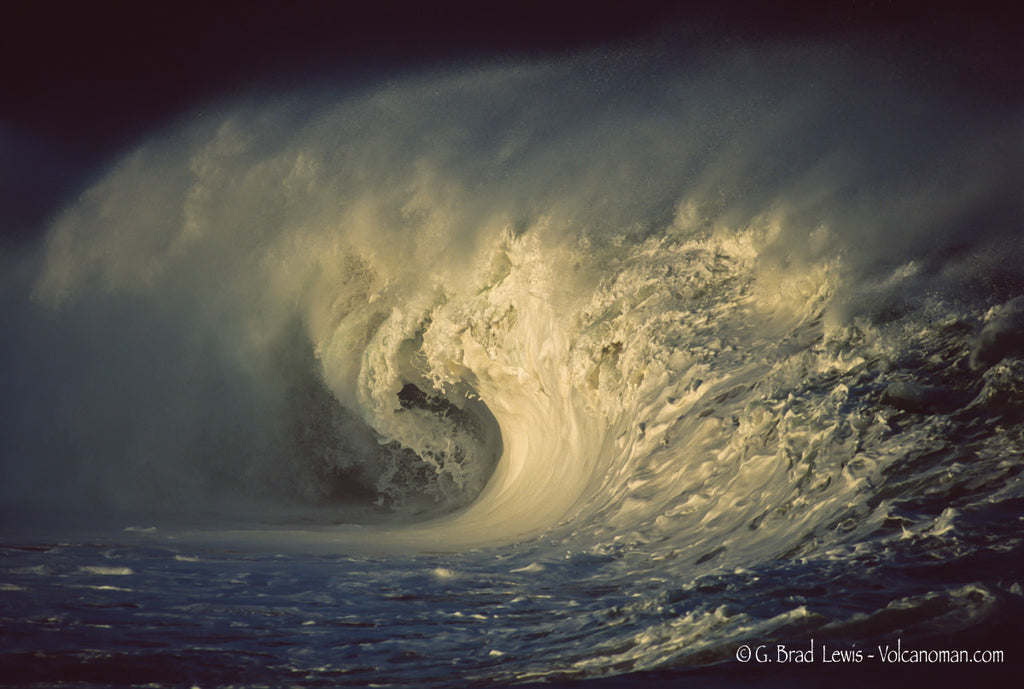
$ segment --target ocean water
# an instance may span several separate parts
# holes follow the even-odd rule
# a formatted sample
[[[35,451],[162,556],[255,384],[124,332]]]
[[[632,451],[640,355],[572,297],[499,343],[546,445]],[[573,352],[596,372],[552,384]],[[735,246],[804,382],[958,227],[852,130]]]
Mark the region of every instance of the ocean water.
[[[1024,589],[1024,122],[1019,109],[953,98],[946,86],[894,68],[885,57],[811,44],[718,49],[682,58],[637,49],[448,69],[337,92],[322,87],[223,101],[146,137],[53,217],[38,243],[2,254],[3,433],[0,443],[0,683],[30,686],[663,686],[898,684],[923,677],[1003,680],[1022,669]]]

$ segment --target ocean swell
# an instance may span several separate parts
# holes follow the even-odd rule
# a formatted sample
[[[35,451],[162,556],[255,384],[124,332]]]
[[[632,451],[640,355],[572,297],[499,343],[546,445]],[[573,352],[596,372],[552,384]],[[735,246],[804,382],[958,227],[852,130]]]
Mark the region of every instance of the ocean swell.
[[[317,537],[340,545],[381,540],[402,547],[454,550],[562,533],[600,549],[658,541],[660,557],[691,555],[700,566],[741,565],[855,539],[893,521],[893,496],[878,491],[898,461],[949,441],[950,416],[988,395],[1018,395],[1019,320],[1014,304],[988,311],[1019,293],[1021,200],[1010,181],[1021,174],[1020,123],[951,110],[938,96],[894,80],[863,84],[865,67],[810,46],[665,65],[653,57],[584,56],[564,63],[493,67],[409,79],[377,90],[331,97],[294,92],[274,102],[254,101],[195,116],[141,144],[52,223],[31,284],[34,305],[16,307],[28,334],[14,344],[39,414],[12,441],[21,460],[5,465],[4,500],[131,509],[314,509],[314,524],[387,523],[374,535],[352,528],[320,529]]]

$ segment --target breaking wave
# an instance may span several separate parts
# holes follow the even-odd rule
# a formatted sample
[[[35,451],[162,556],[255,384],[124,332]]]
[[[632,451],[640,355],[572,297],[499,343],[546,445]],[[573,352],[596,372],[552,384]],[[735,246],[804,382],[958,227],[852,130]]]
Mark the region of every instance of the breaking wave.
[[[808,47],[670,61],[638,55],[590,55],[563,62],[498,66],[416,77],[357,94],[292,93],[200,113],[140,144],[54,220],[40,253],[12,259],[3,308],[19,328],[6,344],[8,361],[20,361],[5,394],[18,430],[5,439],[4,502],[174,512],[280,509],[285,523],[312,519],[316,538],[343,546],[363,539],[445,550],[501,545],[551,532],[604,549],[623,542],[660,543],[658,553],[694,552],[702,562],[744,564],[864,538],[880,529],[935,529],[940,514],[906,515],[898,505],[928,499],[936,455],[982,477],[971,495],[1003,491],[1017,498],[1021,432],[1021,264],[1021,128],[1019,119],[977,112],[843,56]],[[374,535],[335,524],[379,524]],[[995,417],[1005,432],[980,430]]]

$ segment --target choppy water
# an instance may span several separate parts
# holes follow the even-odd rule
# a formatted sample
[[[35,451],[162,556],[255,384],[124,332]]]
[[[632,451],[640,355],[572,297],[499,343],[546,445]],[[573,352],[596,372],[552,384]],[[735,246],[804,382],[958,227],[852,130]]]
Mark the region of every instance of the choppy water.
[[[140,144],[54,220],[41,247],[6,255],[2,465],[0,659],[8,682],[47,685],[479,686],[575,681],[783,681],[778,646],[872,650],[888,646],[1003,651],[998,670],[1020,665],[1024,515],[1023,132],[1020,113],[974,108],[924,84],[879,75],[874,62],[809,45],[726,52],[689,60],[598,54],[560,62],[487,67],[409,79],[359,93],[294,92],[192,117]],[[770,650],[775,665],[737,662],[738,648]],[[847,677],[815,657],[816,681]],[[881,659],[854,664],[887,678]]]

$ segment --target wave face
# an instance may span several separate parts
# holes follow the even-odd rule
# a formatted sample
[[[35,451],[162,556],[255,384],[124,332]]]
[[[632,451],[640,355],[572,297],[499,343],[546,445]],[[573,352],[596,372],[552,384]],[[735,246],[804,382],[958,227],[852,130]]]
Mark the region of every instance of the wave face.
[[[520,626],[508,615],[492,623],[519,658],[474,669],[480,681],[583,677],[724,661],[743,637],[827,630],[850,639],[968,628],[1021,591],[1006,563],[1019,556],[1024,424],[1024,243],[1021,233],[1024,133],[1018,113],[975,110],[928,86],[842,53],[810,46],[670,60],[630,53],[421,76],[357,94],[294,93],[199,114],[139,145],[55,219],[38,254],[6,259],[5,319],[18,325],[3,347],[12,371],[3,393],[15,429],[5,437],[0,494],[8,510],[66,508],[209,517],[219,536],[336,553],[390,551],[389,567],[421,568],[422,552],[462,553],[429,581],[453,581],[449,566],[482,578],[495,554],[510,589],[556,597],[543,630]],[[567,566],[608,595],[579,612],[538,580]],[[989,562],[992,569],[968,580],[940,569],[968,557]],[[592,648],[575,645],[576,614],[597,625]],[[927,560],[939,568],[931,583],[909,583],[907,572]],[[242,515],[243,533],[220,532],[224,516]],[[430,649],[441,659],[463,652],[454,644]],[[892,582],[886,593],[870,585],[878,576]]]

